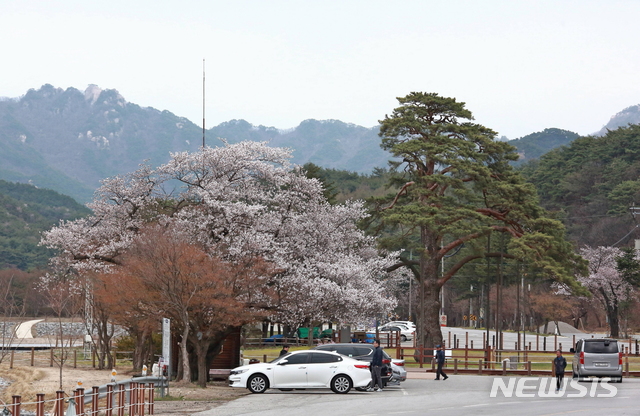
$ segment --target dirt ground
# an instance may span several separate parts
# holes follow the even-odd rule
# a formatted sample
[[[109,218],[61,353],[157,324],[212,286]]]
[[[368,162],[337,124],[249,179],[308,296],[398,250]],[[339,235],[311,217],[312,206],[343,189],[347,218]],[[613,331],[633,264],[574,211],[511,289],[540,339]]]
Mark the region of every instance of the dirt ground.
[[[227,382],[222,380],[208,383],[205,389],[189,383],[169,383],[169,395],[162,400],[156,392],[154,415],[162,416],[189,415],[216,407],[249,393],[247,390],[228,387]],[[59,387],[60,376],[58,367],[15,367],[11,370],[4,362],[0,367],[0,377],[10,382],[10,386],[4,387],[0,386],[0,399],[6,403],[11,403],[13,395],[20,395],[22,403],[35,402],[37,393],[45,393],[45,400],[53,399]],[[86,391],[90,391],[92,386],[101,386],[111,381],[111,370],[105,370],[63,368],[62,389],[68,394],[78,387],[79,380]],[[123,380],[132,377],[128,374],[118,374],[115,380]],[[23,410],[32,410],[29,405],[24,405]]]

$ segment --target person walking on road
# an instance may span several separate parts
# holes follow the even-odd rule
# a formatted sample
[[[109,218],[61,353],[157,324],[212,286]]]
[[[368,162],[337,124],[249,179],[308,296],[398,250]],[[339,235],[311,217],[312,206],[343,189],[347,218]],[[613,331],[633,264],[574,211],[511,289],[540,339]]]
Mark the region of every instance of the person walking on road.
[[[382,364],[383,355],[379,340],[375,338],[373,343],[374,349],[372,357],[371,366],[372,377],[371,386],[366,391],[374,391],[375,386],[379,386],[375,390],[375,391],[379,392],[383,391],[382,379],[381,374]]]
[[[437,350],[436,353],[436,359],[437,367],[436,376],[435,380],[440,380],[440,376],[442,376],[444,381],[445,380],[449,378],[448,377],[444,372],[442,368],[445,362],[445,354],[444,349],[443,351],[440,344],[436,345]]]
[[[555,373],[557,381],[556,391],[560,391],[562,382],[564,375],[565,369],[567,365],[566,359],[562,356],[562,352],[559,348],[556,352],[556,356],[553,361],[554,365]]]

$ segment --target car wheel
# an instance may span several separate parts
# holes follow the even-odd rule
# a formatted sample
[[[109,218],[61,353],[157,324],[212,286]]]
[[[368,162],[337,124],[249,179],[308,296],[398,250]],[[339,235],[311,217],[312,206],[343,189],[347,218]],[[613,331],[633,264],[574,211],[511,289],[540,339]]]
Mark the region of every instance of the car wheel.
[[[622,383],[622,381],[623,377],[620,377],[617,381],[617,383]]]
[[[407,337],[405,335],[401,335],[401,342],[403,342],[407,341]]]
[[[337,375],[332,379],[331,384],[331,390],[335,393],[342,394],[346,394],[351,390],[352,386],[352,381],[348,376],[344,375]]]
[[[263,374],[257,374],[250,377],[247,383],[247,389],[253,393],[263,393],[267,390],[269,386],[268,379]]]

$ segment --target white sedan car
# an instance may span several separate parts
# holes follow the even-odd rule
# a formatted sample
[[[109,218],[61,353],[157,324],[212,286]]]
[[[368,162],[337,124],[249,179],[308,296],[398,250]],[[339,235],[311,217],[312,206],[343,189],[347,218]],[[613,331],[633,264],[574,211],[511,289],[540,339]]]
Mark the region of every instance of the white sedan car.
[[[400,332],[400,336],[401,342],[410,341],[412,340],[415,334],[415,330],[403,324],[394,324],[388,323],[383,326],[379,327],[377,332],[382,336],[384,334],[392,334],[396,332]],[[369,333],[375,334],[376,332],[375,328],[368,332]]]
[[[330,388],[336,393],[348,393],[353,387],[365,387],[371,382],[371,373],[369,369],[369,363],[356,360],[330,351],[312,350],[304,350],[291,352],[276,359],[269,363],[260,363],[247,365],[235,368],[230,372],[229,383],[230,387],[237,387],[246,388],[253,393],[263,393],[269,388],[276,388],[284,390],[306,388]]]
[[[399,324],[402,325],[406,326],[410,329],[414,331],[416,330],[416,325],[411,321],[392,321],[385,324],[383,325],[386,326],[391,326]]]

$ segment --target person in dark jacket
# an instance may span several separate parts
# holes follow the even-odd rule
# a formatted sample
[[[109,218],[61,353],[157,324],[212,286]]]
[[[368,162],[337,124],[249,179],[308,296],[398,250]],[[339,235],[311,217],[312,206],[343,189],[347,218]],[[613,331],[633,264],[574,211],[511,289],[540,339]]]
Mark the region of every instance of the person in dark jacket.
[[[281,351],[280,352],[279,356],[282,356],[288,353],[289,351],[290,346],[288,344],[284,344]]]
[[[445,380],[449,378],[448,377],[444,372],[442,368],[444,363],[445,363],[445,353],[443,349],[442,351],[441,345],[436,345],[437,350],[436,353],[436,359],[437,367],[436,376],[435,380],[440,380],[440,376],[442,376],[444,381]]]
[[[383,355],[379,340],[375,339],[373,343],[374,349],[372,357],[371,365],[372,379],[371,386],[366,391],[374,391],[375,386],[379,386],[375,390],[379,392],[383,391],[383,387],[381,374]]]
[[[553,361],[557,383],[556,391],[560,390],[562,382],[564,375],[565,369],[567,365],[566,359],[562,356],[562,352],[559,348],[556,352],[556,356]]]

